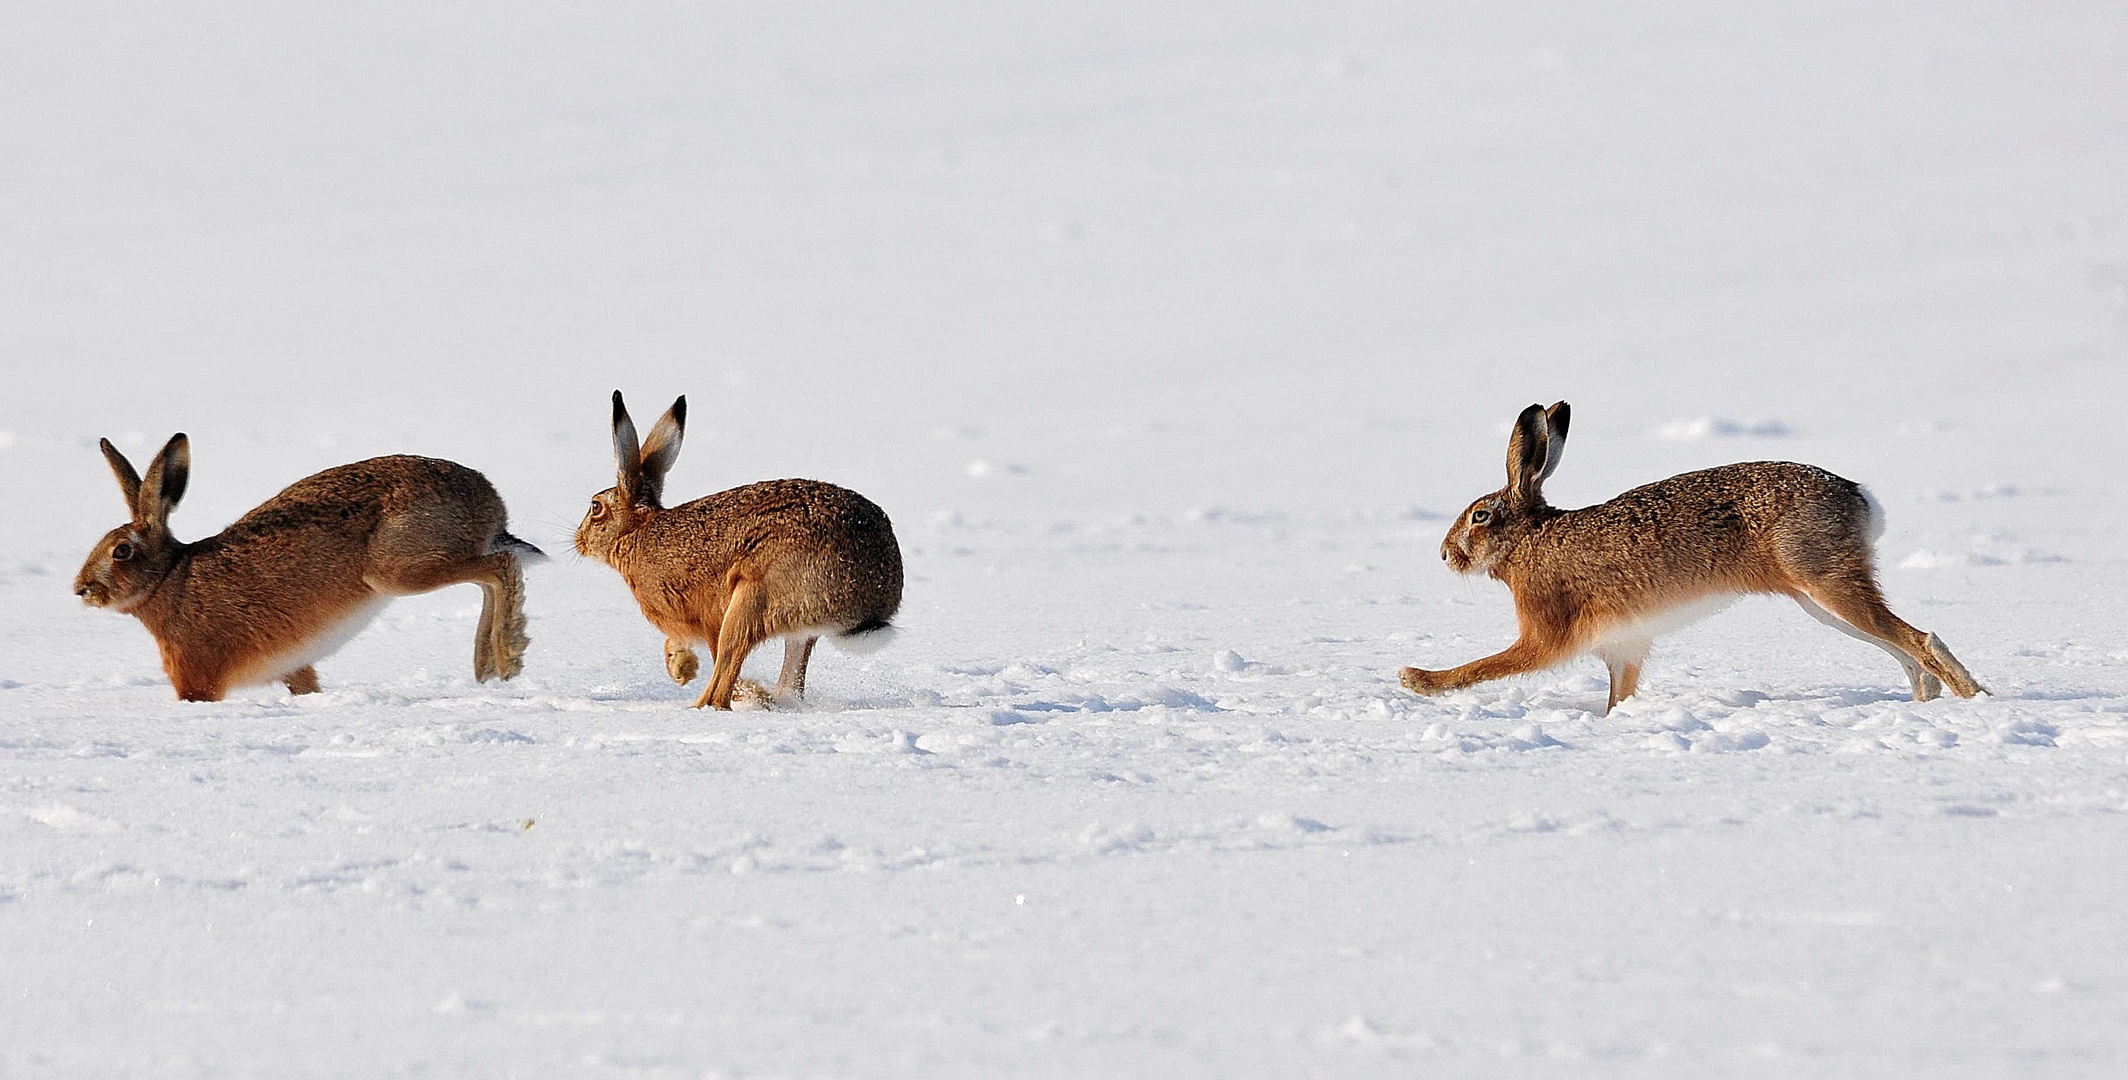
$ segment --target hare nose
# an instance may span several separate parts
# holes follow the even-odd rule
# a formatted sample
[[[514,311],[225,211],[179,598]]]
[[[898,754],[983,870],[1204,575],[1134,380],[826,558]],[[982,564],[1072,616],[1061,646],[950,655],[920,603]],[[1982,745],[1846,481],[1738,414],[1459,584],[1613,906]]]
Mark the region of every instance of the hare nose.
[[[90,590],[90,586],[86,584],[78,585],[74,591],[77,597],[86,598],[89,594]]]

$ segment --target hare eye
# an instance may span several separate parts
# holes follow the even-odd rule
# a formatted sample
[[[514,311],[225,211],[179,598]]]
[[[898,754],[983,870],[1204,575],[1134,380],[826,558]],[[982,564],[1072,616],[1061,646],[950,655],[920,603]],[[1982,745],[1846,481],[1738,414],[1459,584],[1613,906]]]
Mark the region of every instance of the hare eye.
[[[589,512],[591,518],[595,520],[601,518],[605,515],[606,511],[604,504],[596,500],[592,500]]]
[[[1492,515],[1491,511],[1484,509],[1478,509],[1471,512],[1470,519],[1473,524],[1486,524],[1492,519]]]
[[[132,544],[121,540],[112,547],[110,555],[114,561],[126,561],[131,559],[134,553]]]

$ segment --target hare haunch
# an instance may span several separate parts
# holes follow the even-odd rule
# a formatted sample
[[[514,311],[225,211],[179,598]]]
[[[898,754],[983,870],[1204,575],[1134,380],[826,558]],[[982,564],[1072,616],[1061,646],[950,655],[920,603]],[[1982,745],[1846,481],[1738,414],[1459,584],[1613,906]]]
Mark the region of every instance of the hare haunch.
[[[1420,694],[1434,694],[1548,667],[1578,655],[1593,654],[1605,661],[1610,675],[1609,709],[1633,694],[1652,640],[1746,593],[1787,595],[1826,625],[1885,650],[1902,665],[1917,701],[1934,699],[1945,685],[1962,698],[1984,691],[1938,637],[1915,629],[1888,610],[1874,577],[1872,543],[1882,531],[1881,510],[1860,485],[1818,468],[1787,462],[1745,462],[1683,474],[1636,488],[1598,506],[1563,511],[1545,503],[1541,485],[1558,467],[1571,413],[1566,402],[1546,408],[1532,404],[1520,414],[1510,437],[1505,487],[1470,504],[1441,544],[1442,558],[1459,574],[1489,574],[1513,592],[1519,626],[1518,641],[1499,653],[1444,671],[1402,668],[1401,685]]]
[[[143,478],[107,439],[100,446],[121,487],[132,519],[100,540],[75,580],[74,592],[88,604],[135,615],[156,639],[164,668],[181,700],[217,701],[233,686],[281,681],[296,695],[319,690],[314,664],[344,645],[390,599],[468,581],[480,585],[485,596],[473,650],[476,680],[517,676],[526,646],[521,564],[542,554],[508,532],[505,505],[481,473],[453,462],[414,456],[384,456],[333,468],[297,481],[214,536],[186,544],[170,535],[167,518],[186,490],[190,463],[188,438],[179,432],[163,447]]]
[[[648,621],[664,635],[667,672],[683,686],[699,672],[693,645],[706,645],[712,653],[712,676],[693,706],[729,709],[746,655],[771,637],[785,638],[784,662],[775,695],[780,700],[802,699],[809,657],[820,636],[830,636],[851,652],[885,645],[904,585],[901,554],[886,513],[860,494],[832,484],[799,478],[757,482],[667,508],[661,502],[663,481],[680,451],[686,415],[685,397],[678,398],[640,444],[619,391],[614,391],[612,425],[618,473],[616,486],[596,494],[574,537],[578,553],[604,561],[622,574]]]

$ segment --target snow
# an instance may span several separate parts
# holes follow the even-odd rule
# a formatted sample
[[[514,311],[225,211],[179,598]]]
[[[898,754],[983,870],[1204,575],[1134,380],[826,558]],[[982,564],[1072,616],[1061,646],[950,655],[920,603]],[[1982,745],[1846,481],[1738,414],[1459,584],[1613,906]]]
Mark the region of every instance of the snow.
[[[2128,13],[2117,4],[1408,5],[1126,4],[371,5],[331,14],[268,4],[41,6],[10,13],[0,64],[0,778],[0,1072],[10,1076],[346,1076],[2121,1075],[2128,1067],[2128,516],[2113,440],[2128,348]],[[1500,483],[1507,425],[1525,404],[1573,402],[1573,445],[1547,494],[1579,506],[1662,476],[1744,458],[1807,460],[1867,484],[1887,509],[1879,563],[1893,609],[1945,640],[1994,695],[1914,704],[1896,664],[1781,601],[1750,599],[1657,641],[1638,694],[1607,717],[1598,661],[1423,700],[1396,686],[1397,668],[1467,662],[1513,637],[1507,592],[1440,566],[1446,516]],[[178,704],[137,621],[80,607],[66,587],[92,543],[124,514],[94,439],[140,457],[181,429],[195,451],[179,536],[206,536],[300,475],[377,453],[431,453],[483,469],[511,505],[513,531],[558,557],[526,572],[532,647],[519,680],[473,683],[474,588],[397,600],[319,669],[323,694],[248,688],[217,704]],[[565,552],[589,495],[611,483],[608,394],[694,405],[671,497],[792,474],[850,485],[893,514],[909,569],[898,640],[874,655],[816,652],[806,708],[695,713],[617,574]]]

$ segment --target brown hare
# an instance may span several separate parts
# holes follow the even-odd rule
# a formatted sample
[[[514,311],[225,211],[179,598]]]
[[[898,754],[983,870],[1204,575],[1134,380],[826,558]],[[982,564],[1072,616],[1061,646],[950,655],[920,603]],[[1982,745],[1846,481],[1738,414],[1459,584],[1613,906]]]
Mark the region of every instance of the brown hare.
[[[612,421],[618,476],[616,485],[595,495],[575,535],[576,550],[618,569],[649,622],[666,636],[665,659],[669,675],[683,686],[698,674],[697,643],[711,649],[712,674],[693,707],[730,708],[744,659],[756,646],[773,637],[785,638],[784,662],[774,698],[786,701],[802,700],[809,657],[820,636],[831,636],[848,651],[865,651],[886,644],[903,589],[902,558],[888,517],[877,505],[854,491],[814,480],[788,479],[752,483],[666,509],[661,500],[663,481],[680,451],[686,415],[685,397],[678,398],[640,445],[619,391],[614,391]]]
[[[74,592],[89,605],[135,615],[154,637],[177,696],[188,701],[219,701],[232,686],[281,681],[295,695],[319,690],[314,664],[344,645],[392,597],[426,592],[465,581],[479,584],[485,597],[474,645],[474,677],[509,679],[521,671],[526,639],[521,564],[543,557],[537,548],[507,533],[505,505],[481,473],[452,462],[415,456],[379,457],[329,469],[294,483],[213,537],[186,544],[171,536],[167,518],[186,490],[190,466],[188,437],[179,432],[162,448],[143,478],[107,439],[100,446],[121,488],[132,518],[98,542],[75,581]]]
[[[1984,691],[1938,637],[1908,625],[1887,608],[1874,576],[1872,543],[1882,532],[1882,510],[1860,485],[1818,468],[1787,462],[1738,463],[1679,475],[1639,487],[1597,506],[1565,511],[1546,504],[1541,484],[1558,468],[1571,414],[1565,401],[1546,408],[1532,404],[1520,414],[1509,440],[1506,487],[1472,502],[1446,534],[1441,557],[1459,574],[1487,574],[1511,588],[1520,635],[1505,651],[1444,671],[1403,668],[1400,683],[1419,694],[1435,694],[1549,667],[1578,655],[1593,654],[1605,661],[1611,678],[1607,711],[1633,694],[1652,640],[1750,592],[1793,597],[1813,618],[1892,654],[1906,672],[1915,701],[1932,700],[1945,685],[1962,698]]]

